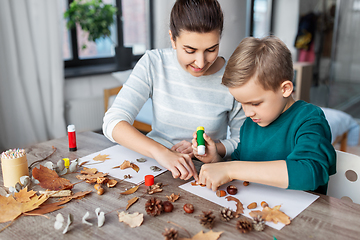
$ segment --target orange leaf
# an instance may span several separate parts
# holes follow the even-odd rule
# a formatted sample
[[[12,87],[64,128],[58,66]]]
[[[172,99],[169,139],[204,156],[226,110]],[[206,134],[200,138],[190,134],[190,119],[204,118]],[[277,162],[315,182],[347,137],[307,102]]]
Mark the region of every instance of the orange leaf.
[[[89,175],[94,174],[98,171],[96,168],[88,168],[84,167],[83,170],[80,171],[81,174],[91,174]]]
[[[204,231],[202,230],[191,238],[179,238],[179,240],[217,240],[223,232],[224,231],[218,232],[213,232],[212,230],[206,233],[202,232]]]
[[[55,171],[51,170],[48,168],[41,165],[40,164],[40,168],[34,168],[32,172],[33,177],[39,181],[39,185],[45,189],[54,190],[71,189],[73,186],[70,181],[64,178],[59,177],[57,173]]]
[[[60,209],[66,207],[64,206],[60,206],[70,201],[72,199],[67,199],[63,201],[46,204],[41,205],[38,209],[33,210],[26,213],[24,214],[27,215],[44,215],[44,214],[52,212]]]
[[[179,199],[180,195],[180,192],[177,196],[175,193],[173,193],[169,196],[166,195],[166,197],[167,197],[169,201],[174,202]]]
[[[103,154],[105,155],[103,155],[100,154],[98,155],[97,156],[93,158],[93,160],[98,161],[104,161],[111,158],[106,158],[110,155]]]
[[[97,172],[99,173],[93,174],[89,174],[77,175],[76,178],[80,180],[88,180],[95,179],[95,183],[98,177],[99,178],[104,177],[108,175],[107,173]]]
[[[139,168],[136,164],[132,163],[131,162],[131,166],[133,169],[134,170],[137,172],[139,171]]]
[[[128,209],[128,208],[132,206],[139,198],[140,197],[135,197],[133,198],[129,200],[128,199],[128,204],[126,208],[127,211]]]
[[[15,196],[16,201],[22,203],[30,201],[30,198],[36,194],[36,192],[32,190],[28,192],[27,189],[27,187],[24,188],[17,193],[14,193],[14,198]]]
[[[107,183],[107,187],[112,188],[110,187],[114,187],[117,183],[118,182],[114,179],[109,179]]]
[[[136,186],[132,188],[127,190],[128,191],[122,192],[121,193],[121,194],[126,195],[131,194],[137,191],[139,187],[139,185]]]
[[[240,215],[241,214],[243,213],[244,207],[243,209],[243,204],[241,203],[239,199],[236,198],[231,196],[228,196],[226,197],[227,201],[234,201],[236,202],[236,206],[237,208],[235,213],[235,217],[238,218]]]
[[[130,161],[124,160],[124,162],[120,165],[120,169],[123,170],[127,168],[130,168],[131,166],[131,165]]]

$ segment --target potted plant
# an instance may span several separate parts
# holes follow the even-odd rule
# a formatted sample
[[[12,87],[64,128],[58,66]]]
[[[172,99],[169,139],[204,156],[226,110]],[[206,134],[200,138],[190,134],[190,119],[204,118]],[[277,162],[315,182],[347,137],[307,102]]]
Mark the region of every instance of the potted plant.
[[[64,18],[68,19],[67,28],[70,29],[76,28],[77,23],[83,31],[88,32],[88,40],[96,42],[98,40],[102,38],[109,38],[115,46],[117,64],[122,66],[123,69],[126,64],[126,67],[130,68],[131,62],[131,56],[132,52],[130,48],[119,47],[111,38],[111,32],[110,28],[114,23],[115,18],[114,17],[118,12],[117,8],[110,4],[106,4],[101,0],[74,0],[70,5],[68,10],[64,14]],[[87,48],[86,44],[82,44],[82,49]]]

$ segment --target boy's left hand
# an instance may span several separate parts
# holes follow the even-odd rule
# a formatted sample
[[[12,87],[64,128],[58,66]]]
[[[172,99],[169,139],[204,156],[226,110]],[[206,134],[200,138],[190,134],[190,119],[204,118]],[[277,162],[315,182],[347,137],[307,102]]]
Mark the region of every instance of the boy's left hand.
[[[207,186],[206,187],[215,191],[219,188],[218,187],[233,180],[233,179],[230,178],[229,173],[230,173],[229,169],[230,165],[229,162],[220,162],[218,163],[214,163],[206,164],[202,165],[201,170],[199,176],[199,184],[203,184]]]

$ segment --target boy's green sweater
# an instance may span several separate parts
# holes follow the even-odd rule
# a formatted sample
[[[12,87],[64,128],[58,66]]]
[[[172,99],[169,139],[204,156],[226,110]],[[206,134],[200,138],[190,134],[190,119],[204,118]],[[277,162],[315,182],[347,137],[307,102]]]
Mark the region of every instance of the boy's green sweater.
[[[246,119],[240,131],[240,142],[237,148],[231,156],[233,160],[250,161],[262,161],[285,160],[287,165],[289,182],[288,189],[310,190],[326,194],[327,184],[330,175],[336,173],[336,154],[331,142],[331,134],[329,126],[321,109],[318,107],[303,101],[297,101],[287,110],[279,116],[276,120],[266,127],[261,127],[249,118]]]

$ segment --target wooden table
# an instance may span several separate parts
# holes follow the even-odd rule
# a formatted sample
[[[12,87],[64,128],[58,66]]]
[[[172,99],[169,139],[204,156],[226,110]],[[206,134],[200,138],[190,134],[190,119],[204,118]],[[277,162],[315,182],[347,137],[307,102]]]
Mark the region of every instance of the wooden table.
[[[162,233],[165,227],[169,228],[173,227],[178,230],[180,237],[188,237],[193,236],[202,230],[209,231],[199,223],[199,215],[204,211],[212,210],[216,216],[216,222],[212,230],[216,232],[224,231],[219,239],[273,239],[274,235],[278,240],[285,239],[360,239],[360,205],[321,195],[318,199],[280,231],[268,227],[262,232],[252,232],[245,234],[239,233],[235,228],[236,223],[234,219],[229,222],[221,222],[219,216],[220,206],[178,188],[184,181],[177,179],[173,179],[169,171],[155,178],[155,182],[161,182],[167,185],[162,193],[151,195],[145,194],[147,187],[143,185],[133,194],[124,196],[119,194],[126,188],[130,187],[132,183],[122,182],[110,190],[105,187],[106,192],[102,195],[97,195],[92,185],[83,182],[74,186],[74,192],[81,191],[93,190],[94,192],[79,200],[73,200],[66,204],[64,208],[46,215],[49,219],[42,216],[21,216],[0,233],[0,239],[121,239],[163,239]],[[73,159],[87,155],[114,145],[102,135],[91,132],[77,133],[78,152],[68,152],[68,145],[67,138],[62,138],[40,143],[26,149],[29,166],[33,162],[43,158],[52,152],[52,145],[58,149],[48,160],[55,163],[60,159],[66,157]],[[164,213],[156,217],[152,217],[146,214],[144,207],[147,200],[154,196],[163,200],[167,200],[165,196],[172,193],[180,193],[180,199],[174,203],[174,211],[170,213]],[[130,213],[137,212],[144,213],[144,222],[140,227],[132,228],[125,224],[119,222],[117,212],[124,211],[128,200],[135,196],[140,197],[139,201],[129,208]],[[61,230],[54,230],[55,217],[60,211],[66,219],[70,212],[74,217],[74,221],[67,234],[63,235]],[[98,207],[107,214],[104,226],[98,228],[94,210]],[[195,207],[195,211],[192,215],[184,213],[182,206],[186,203],[192,203]],[[91,214],[93,226],[82,224],[81,219],[88,210]],[[78,182],[74,174],[70,174],[65,177],[73,183]],[[40,186],[32,186],[33,190],[41,190]],[[0,229],[8,225],[8,223],[0,223]],[[168,220],[186,229],[187,231],[170,223]],[[3,186],[2,177],[0,177],[0,186]],[[0,187],[3,194],[4,189]]]

